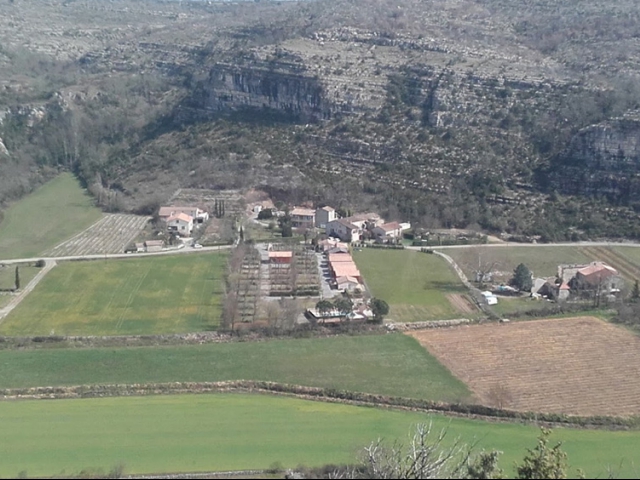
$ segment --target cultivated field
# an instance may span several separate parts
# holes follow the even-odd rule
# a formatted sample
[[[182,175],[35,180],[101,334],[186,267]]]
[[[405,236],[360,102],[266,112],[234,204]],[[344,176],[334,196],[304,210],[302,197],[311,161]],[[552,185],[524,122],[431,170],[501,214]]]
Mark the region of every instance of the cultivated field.
[[[499,464],[512,476],[514,461],[522,459],[526,448],[533,448],[539,430],[533,426],[447,418],[416,413],[350,406],[263,395],[227,394],[166,396],[6,402],[0,402],[0,416],[3,420],[0,438],[3,460],[0,464],[0,477],[17,477],[21,471],[28,477],[68,476],[88,468],[101,469],[105,472],[120,464],[124,466],[125,474],[235,470],[268,468],[277,462],[287,469],[302,464],[310,466],[352,463],[370,442],[380,437],[390,444],[395,440],[405,441],[415,423],[432,421],[437,432],[447,427],[449,440],[460,436],[462,441],[476,444],[476,450],[495,449],[503,451]],[[636,478],[640,433],[636,431],[589,431],[569,429],[554,429],[551,442],[560,441],[567,452],[572,476],[578,466],[584,470],[587,478],[607,477],[607,467],[611,466],[616,478]]]
[[[471,326],[415,332],[411,333],[455,375],[467,384],[482,402],[517,410],[586,415],[640,415],[640,339],[628,331],[592,317],[572,318]]]
[[[126,214],[106,214],[103,218],[82,232],[47,251],[43,255],[49,257],[123,253],[126,246],[132,242],[148,222],[150,217]]]
[[[418,321],[457,318],[468,313],[454,305],[446,298],[449,293],[466,295],[466,290],[455,273],[443,259],[435,255],[430,255],[414,251],[400,250],[365,249],[354,252],[353,256],[373,296],[384,300],[391,306],[388,319],[392,321]]]
[[[68,262],[55,267],[33,291],[0,325],[0,333],[7,335],[48,335],[52,333],[59,335],[98,335],[176,333],[214,329],[219,323],[223,272],[226,256],[219,253],[213,253],[84,262]]]
[[[71,174],[65,173],[52,180],[33,193],[24,198],[6,210],[4,219],[0,224],[0,259],[21,258],[29,258],[34,257],[88,227],[102,216],[100,210],[94,207],[91,199]]]
[[[413,339],[401,334],[351,337],[347,336],[313,339],[296,339],[190,346],[107,349],[50,349],[34,351],[0,350],[0,388],[89,384],[188,381],[259,380],[434,400],[452,402],[468,401],[471,395],[465,385],[455,378]]]

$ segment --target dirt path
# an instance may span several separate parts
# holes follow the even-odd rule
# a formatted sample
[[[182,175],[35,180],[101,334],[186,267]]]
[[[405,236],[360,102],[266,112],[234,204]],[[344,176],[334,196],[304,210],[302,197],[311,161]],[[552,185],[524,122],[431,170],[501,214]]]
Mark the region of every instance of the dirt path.
[[[13,309],[17,307],[20,303],[35,287],[53,267],[54,267],[58,264],[54,260],[46,260],[45,265],[29,283],[26,287],[13,297],[6,306],[0,309],[0,325],[4,319]]]

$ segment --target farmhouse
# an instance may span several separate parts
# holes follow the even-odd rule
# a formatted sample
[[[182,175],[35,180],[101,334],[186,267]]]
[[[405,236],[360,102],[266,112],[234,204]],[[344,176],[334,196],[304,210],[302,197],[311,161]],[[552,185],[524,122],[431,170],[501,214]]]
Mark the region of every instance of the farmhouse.
[[[297,228],[307,228],[309,229],[315,227],[315,217],[316,213],[313,209],[297,207],[294,207],[290,214],[291,218],[291,223],[292,227]]]
[[[566,285],[564,289],[574,291],[595,291],[598,293],[618,293],[624,285],[624,281],[616,269],[600,261],[596,261],[589,264],[583,265],[562,265],[558,266],[558,278],[562,280],[562,285]]]
[[[182,236],[186,236],[190,235],[193,229],[193,217],[187,214],[180,212],[168,218],[166,222],[168,231],[176,233]]]
[[[208,212],[202,210],[197,207],[189,206],[182,207],[178,206],[164,206],[160,208],[158,215],[160,219],[166,222],[171,217],[181,213],[185,214],[191,217],[195,223],[202,223],[208,220],[209,216]]]

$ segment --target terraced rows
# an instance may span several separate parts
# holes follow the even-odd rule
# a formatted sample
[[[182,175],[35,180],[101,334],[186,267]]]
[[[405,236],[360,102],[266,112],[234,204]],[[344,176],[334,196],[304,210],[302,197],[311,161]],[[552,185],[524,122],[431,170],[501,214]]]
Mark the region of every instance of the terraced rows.
[[[640,338],[626,330],[592,317],[530,321],[505,324],[490,324],[428,330],[410,333],[460,379],[466,383],[482,403],[516,410],[583,415],[640,415]]]
[[[122,253],[127,245],[131,243],[142,230],[151,217],[126,214],[106,214],[104,217],[87,229],[68,240],[45,252],[44,256],[53,257],[98,254]]]

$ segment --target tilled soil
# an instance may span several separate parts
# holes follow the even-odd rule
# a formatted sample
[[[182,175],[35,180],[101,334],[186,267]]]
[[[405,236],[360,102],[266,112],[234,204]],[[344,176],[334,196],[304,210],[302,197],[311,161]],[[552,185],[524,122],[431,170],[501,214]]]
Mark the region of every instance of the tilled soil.
[[[592,317],[573,318],[526,321],[504,324],[495,323],[418,331],[407,333],[415,338],[459,378],[467,384],[482,403],[516,410],[581,415],[612,415],[621,416],[640,415],[640,338],[626,330]]]

